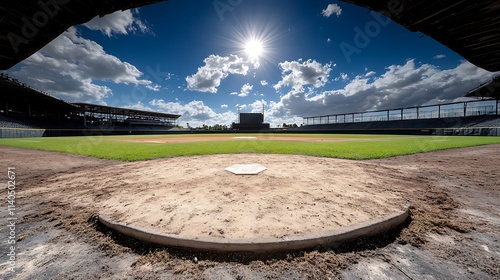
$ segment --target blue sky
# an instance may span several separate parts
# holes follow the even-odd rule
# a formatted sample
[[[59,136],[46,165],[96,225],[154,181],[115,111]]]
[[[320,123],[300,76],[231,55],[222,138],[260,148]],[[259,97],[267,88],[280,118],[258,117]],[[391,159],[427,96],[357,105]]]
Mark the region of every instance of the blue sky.
[[[34,55],[9,70],[10,75],[38,89],[65,100],[180,114],[179,124],[195,126],[216,124],[229,125],[237,120],[237,105],[244,112],[261,112],[264,103],[266,121],[275,126],[284,122],[302,124],[302,117],[320,115],[424,105],[459,100],[469,90],[497,75],[474,66],[446,47],[423,34],[411,32],[377,13],[339,1],[323,1],[217,0],[213,1],[171,0],[137,9],[117,12],[70,29]]]

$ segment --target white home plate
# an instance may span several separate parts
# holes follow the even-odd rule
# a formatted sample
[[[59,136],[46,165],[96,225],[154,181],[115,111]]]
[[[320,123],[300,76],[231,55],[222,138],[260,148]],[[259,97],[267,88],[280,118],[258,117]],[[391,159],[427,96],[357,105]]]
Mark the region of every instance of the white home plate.
[[[267,168],[259,164],[236,164],[226,168],[225,170],[237,175],[255,175],[267,169]]]

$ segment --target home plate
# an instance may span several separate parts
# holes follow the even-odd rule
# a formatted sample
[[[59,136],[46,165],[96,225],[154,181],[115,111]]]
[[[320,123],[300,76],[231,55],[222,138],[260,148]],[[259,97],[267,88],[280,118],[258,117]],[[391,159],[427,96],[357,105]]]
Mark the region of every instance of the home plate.
[[[259,164],[236,164],[229,167],[225,168],[225,170],[237,175],[256,175],[261,172],[267,169],[267,168]]]

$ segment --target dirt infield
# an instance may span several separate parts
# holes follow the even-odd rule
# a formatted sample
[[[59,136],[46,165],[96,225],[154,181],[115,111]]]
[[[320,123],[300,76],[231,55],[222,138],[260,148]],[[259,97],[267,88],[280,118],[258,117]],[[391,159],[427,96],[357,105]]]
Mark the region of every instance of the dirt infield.
[[[498,183],[500,144],[369,161],[354,161],[297,156],[275,155],[219,155],[207,157],[186,157],[129,163],[102,160],[65,154],[0,147],[0,165],[3,170],[15,166],[18,191],[17,201],[17,275],[5,273],[7,264],[2,258],[0,269],[4,279],[65,279],[69,278],[84,279],[115,278],[224,279],[352,279],[365,278],[368,273],[388,278],[417,279],[423,275],[461,279],[494,279],[500,277],[500,189]],[[239,254],[219,255],[155,247],[109,231],[96,223],[96,214],[103,209],[118,218],[130,218],[146,225],[192,235],[204,234],[223,238],[234,237],[245,238],[249,234],[280,238],[291,233],[295,234],[346,224],[355,217],[362,220],[381,215],[408,202],[411,206],[412,221],[403,230],[338,248],[323,248],[316,250],[258,257],[254,260]],[[233,163],[247,163],[264,164],[269,169],[256,176],[237,176],[222,170]],[[203,215],[213,211],[214,220],[204,222]],[[251,220],[241,218],[245,212],[255,214]],[[4,241],[0,246],[3,253],[9,249]],[[7,236],[6,226],[1,228],[0,235]],[[278,234],[268,226],[284,230]],[[2,219],[7,220],[6,211],[2,211]],[[288,216],[292,210],[296,217]]]
[[[153,143],[172,143],[195,142],[218,141],[241,140],[253,140],[257,141],[272,140],[286,141],[301,142],[331,142],[346,141],[369,140],[373,139],[354,138],[346,138],[324,137],[312,137],[290,136],[276,135],[278,136],[266,136],[264,135],[247,137],[245,136],[230,136],[232,135],[224,136],[193,136],[191,137],[183,135],[182,137],[168,136],[154,137],[134,138],[122,140],[128,142]]]
[[[106,184],[94,185],[90,193],[107,192],[93,202],[102,209],[101,213],[111,217],[116,221],[128,223],[166,233],[193,239],[209,237],[230,240],[282,240],[288,237],[335,230],[341,227],[363,223],[373,219],[379,219],[404,208],[406,201],[396,189],[404,188],[405,182],[397,177],[397,170],[344,160],[302,156],[238,154],[230,155],[196,156],[138,162],[105,168],[93,173],[94,180],[103,181],[111,174],[114,180]],[[265,165],[268,169],[257,175],[235,175],[223,169],[238,163],[256,163]],[[88,173],[81,173],[68,176],[56,177],[47,184],[56,184],[64,189],[88,184]],[[86,194],[78,193],[79,200]]]

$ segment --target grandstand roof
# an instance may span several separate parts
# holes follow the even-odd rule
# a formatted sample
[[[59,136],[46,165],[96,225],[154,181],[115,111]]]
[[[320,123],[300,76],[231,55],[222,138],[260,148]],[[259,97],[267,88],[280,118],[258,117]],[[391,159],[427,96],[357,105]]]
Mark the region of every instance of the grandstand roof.
[[[140,116],[157,117],[174,119],[178,119],[181,115],[163,113],[147,111],[131,109],[122,108],[91,104],[85,103],[75,103],[73,104],[83,109],[88,112],[91,112],[103,114],[124,115],[129,115],[127,116],[135,115]]]
[[[494,78],[490,81],[486,83],[481,85],[474,89],[468,92],[465,96],[468,97],[490,98],[494,98],[495,99],[500,100],[500,75]]]
[[[343,0],[384,14],[411,31],[419,31],[433,38],[456,52],[474,64],[489,71],[500,71],[500,12],[500,0],[483,0],[479,1],[463,0],[351,0]],[[54,0],[50,1],[28,0],[2,0],[0,4],[0,69],[7,69],[23,60],[47,44],[71,26],[84,23],[98,15],[102,16],[118,10],[124,10],[167,0],[139,0],[131,1],[109,0]],[[39,3],[50,3],[61,3],[55,8],[42,7]],[[38,13],[39,19],[47,21],[37,24],[41,26],[33,26],[33,20]],[[40,15],[44,14],[49,16],[46,20]],[[29,28],[30,23],[33,29]]]
[[[74,110],[76,107],[70,103],[41,92],[22,84],[16,80],[10,78],[6,75],[0,73],[0,98],[5,101],[19,103],[23,103],[28,104],[28,103],[40,105],[52,108],[56,108]]]
[[[31,55],[43,47],[73,25],[82,24],[87,22],[96,16],[103,16],[119,10],[125,10],[167,0],[136,0],[132,1],[114,0],[25,0],[2,0],[0,3],[0,69],[5,70],[10,68]]]
[[[15,79],[13,79],[4,74],[0,74],[0,100],[20,104],[28,104],[28,103],[40,105],[49,108],[64,109],[72,111],[82,109],[96,113],[123,115],[136,116],[157,117],[174,119],[178,119],[181,115],[163,113],[121,108],[83,103],[69,103],[65,101],[41,92],[21,83]]]
[[[488,71],[500,71],[500,0],[483,0],[479,1],[463,0],[443,0],[439,1],[433,0],[341,0],[350,3],[380,12],[411,31],[419,31],[448,47],[472,63]]]

